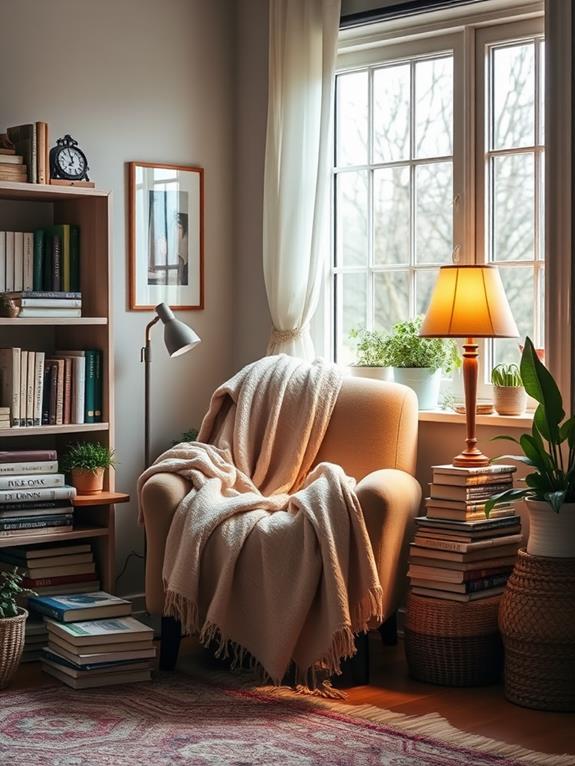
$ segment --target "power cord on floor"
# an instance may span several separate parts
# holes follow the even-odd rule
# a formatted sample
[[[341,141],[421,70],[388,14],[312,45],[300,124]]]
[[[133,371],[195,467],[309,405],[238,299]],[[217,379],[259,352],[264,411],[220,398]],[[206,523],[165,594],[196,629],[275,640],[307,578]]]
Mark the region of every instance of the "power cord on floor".
[[[129,564],[129,563],[132,558],[136,558],[144,560],[145,559],[145,555],[137,552],[133,549],[127,556],[124,561],[123,565],[120,572],[116,577],[115,582],[116,590],[119,581],[125,573]]]

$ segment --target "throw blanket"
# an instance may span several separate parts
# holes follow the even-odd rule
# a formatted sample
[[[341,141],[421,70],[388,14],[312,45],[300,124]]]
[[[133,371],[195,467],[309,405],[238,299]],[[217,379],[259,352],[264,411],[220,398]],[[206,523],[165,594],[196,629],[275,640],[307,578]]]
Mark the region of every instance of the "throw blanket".
[[[381,590],[371,546],[354,488],[355,482],[338,466],[322,462],[310,471],[324,436],[342,383],[337,367],[282,355],[267,357],[244,368],[214,393],[196,442],[180,444],[164,453],[139,479],[139,491],[147,479],[158,472],[174,472],[188,479],[193,487],[176,510],[167,541],[163,573],[166,591],[165,614],[180,618],[186,632],[198,633],[204,645],[216,641],[220,656],[232,656],[238,664],[246,653],[272,683],[279,684],[293,660],[298,685],[315,686],[317,670],[329,675],[340,672],[340,661],[355,652],[354,634],[366,630],[371,618],[381,618]]]

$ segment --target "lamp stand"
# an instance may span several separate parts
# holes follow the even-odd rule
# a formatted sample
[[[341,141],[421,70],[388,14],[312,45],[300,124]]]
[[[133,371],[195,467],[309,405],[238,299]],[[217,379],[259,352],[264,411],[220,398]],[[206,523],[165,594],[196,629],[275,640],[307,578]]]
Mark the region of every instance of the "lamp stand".
[[[483,454],[477,446],[476,429],[476,409],[478,366],[478,345],[471,338],[467,338],[467,342],[463,344],[463,374],[465,398],[466,424],[466,448],[453,459],[453,465],[460,467],[481,467],[489,464],[489,458]]]
[[[160,316],[156,316],[150,321],[146,327],[145,340],[145,346],[141,348],[141,361],[145,366],[144,396],[145,400],[144,413],[144,446],[145,468],[148,468],[150,464],[150,387],[151,365],[151,328],[160,320]]]

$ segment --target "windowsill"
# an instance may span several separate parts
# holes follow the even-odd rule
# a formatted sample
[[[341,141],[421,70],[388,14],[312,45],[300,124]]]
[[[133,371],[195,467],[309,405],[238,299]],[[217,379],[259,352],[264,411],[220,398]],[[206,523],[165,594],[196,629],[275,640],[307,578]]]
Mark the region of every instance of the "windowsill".
[[[496,414],[488,415],[476,415],[476,424],[479,426],[494,426],[500,428],[530,429],[533,421],[533,413],[528,412],[520,416],[504,416]],[[428,422],[445,423],[465,425],[466,420],[465,415],[441,410],[430,410],[426,411],[419,411],[418,418],[420,422]]]

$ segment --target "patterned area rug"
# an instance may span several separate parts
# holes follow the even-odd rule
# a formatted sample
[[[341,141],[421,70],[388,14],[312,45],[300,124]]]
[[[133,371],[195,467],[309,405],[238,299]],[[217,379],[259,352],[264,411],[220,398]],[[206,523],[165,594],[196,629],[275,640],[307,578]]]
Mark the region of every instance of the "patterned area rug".
[[[225,689],[185,676],[159,675],[153,683],[79,691],[60,686],[2,694],[0,698],[0,764],[14,766],[307,766],[319,764],[329,766],[507,766],[553,762],[510,758],[450,744],[361,718],[350,716],[308,701],[238,689]]]

